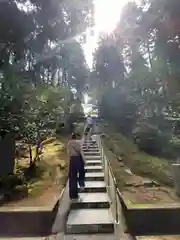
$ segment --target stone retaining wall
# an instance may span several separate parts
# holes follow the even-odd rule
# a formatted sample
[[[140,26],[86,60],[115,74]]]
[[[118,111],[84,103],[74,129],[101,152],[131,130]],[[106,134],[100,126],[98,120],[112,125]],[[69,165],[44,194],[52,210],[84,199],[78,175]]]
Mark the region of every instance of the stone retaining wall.
[[[119,195],[122,206],[122,209],[125,217],[127,226],[130,233],[135,236],[156,235],[179,235],[180,233],[180,204],[164,204],[158,205],[144,204],[140,205],[132,204],[127,204],[124,200],[122,196],[123,195]]]
[[[180,234],[180,208],[172,208],[167,206],[163,208],[151,208],[128,209],[127,212],[126,216],[127,224],[129,228],[131,233],[134,235],[154,235],[158,234],[163,235],[176,235]]]
[[[0,237],[27,237],[46,236],[50,234],[51,234],[52,226],[54,222],[58,208],[59,203],[59,199],[52,210],[33,209],[33,208],[24,207],[24,209],[17,209],[10,211],[9,209],[8,211],[4,210],[0,210]]]

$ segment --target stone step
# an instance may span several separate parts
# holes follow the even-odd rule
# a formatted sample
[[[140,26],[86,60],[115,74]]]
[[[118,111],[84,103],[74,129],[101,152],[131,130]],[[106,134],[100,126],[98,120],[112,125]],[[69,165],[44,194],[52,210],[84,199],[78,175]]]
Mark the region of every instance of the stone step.
[[[91,146],[82,146],[82,149],[88,152],[89,151],[93,151],[96,150],[94,151],[99,150],[99,147],[97,146],[93,146],[89,145]]]
[[[102,166],[102,161],[100,160],[88,160],[87,162],[86,160],[86,165],[89,166],[100,166],[98,165]]]
[[[86,140],[84,141],[85,145],[87,142],[89,144],[90,143],[94,143],[94,142],[91,138],[90,140]],[[95,143],[96,143],[97,142],[95,142]]]
[[[85,148],[82,148],[83,153],[86,154],[91,153],[91,152],[96,154],[99,153],[100,154],[99,148],[87,148],[89,149]]]
[[[101,166],[85,166],[86,173],[87,172],[99,172],[103,171],[103,167]]]
[[[87,151],[89,152],[83,151],[85,156],[99,156],[100,157],[101,156],[99,151],[96,152],[92,151]]]
[[[84,142],[83,147],[87,147],[85,148],[90,147],[88,148],[93,147],[97,148],[98,147],[97,143],[87,143],[89,144],[85,143]]]
[[[99,192],[106,192],[106,185],[104,181],[86,181],[85,183],[85,187],[83,191],[84,193],[87,192],[94,192],[92,193]]]
[[[109,209],[74,209],[76,210],[71,210],[70,214],[69,214],[66,226],[66,233],[69,234],[81,234],[86,233],[90,234],[101,233],[110,233],[114,232],[114,226],[113,222],[112,215]]]
[[[83,146],[82,149],[82,150],[86,152],[91,151],[99,151],[99,148],[97,147],[91,146],[87,147]]]
[[[85,144],[86,143],[89,143],[94,142],[95,138],[91,139],[93,138],[88,138],[90,139],[84,139]]]
[[[53,240],[57,239],[55,240],[117,240],[117,236],[116,236],[113,231],[113,233],[108,233],[94,234],[90,234],[90,236],[87,232],[87,234],[66,234],[64,239],[64,235],[61,233],[57,233],[59,234],[55,237],[54,237],[55,239],[48,239],[49,240]],[[132,240],[132,238],[127,238],[125,235],[125,238],[121,238],[121,240]],[[147,239],[150,240],[155,240],[153,239]],[[17,239],[12,239],[15,240]],[[18,239],[21,240],[23,239]],[[46,240],[46,239],[42,239],[45,240]],[[23,240],[25,240],[24,238]],[[143,240],[145,240],[144,238]],[[170,240],[169,238],[168,240]]]
[[[85,144],[83,143],[82,147],[86,149],[87,149],[87,147],[88,145],[90,149],[93,148],[98,149],[98,145],[96,144]]]
[[[99,148],[92,148],[86,149],[88,148],[83,148],[83,152],[86,153],[100,153]]]
[[[82,209],[87,208],[85,209],[92,208],[109,208],[110,206],[110,202],[107,193],[81,193],[79,194],[80,198],[80,201],[72,203],[71,206],[72,209]]]
[[[85,180],[88,181],[104,181],[104,173],[102,172],[87,172],[85,175]]]
[[[96,156],[90,155],[92,156],[84,156],[87,161],[90,160],[101,160],[102,159],[101,156]]]

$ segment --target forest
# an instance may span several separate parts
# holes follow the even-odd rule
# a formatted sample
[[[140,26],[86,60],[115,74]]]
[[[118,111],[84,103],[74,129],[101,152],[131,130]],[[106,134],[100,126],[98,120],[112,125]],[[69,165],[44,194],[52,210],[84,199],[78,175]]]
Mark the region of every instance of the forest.
[[[72,122],[81,121],[84,116],[82,105],[85,95],[90,96],[92,102],[98,106],[100,119],[102,119],[118,133],[135,144],[139,150],[153,156],[165,159],[172,162],[179,158],[180,140],[179,134],[180,106],[179,86],[180,78],[180,2],[176,0],[156,0],[128,1],[123,10],[115,29],[108,35],[101,33],[98,41],[98,45],[93,54],[93,66],[91,70],[87,64],[83,48],[87,40],[85,31],[94,27],[94,8],[93,1],[69,0],[65,1],[25,0],[9,0],[0,2],[0,127],[1,137],[10,132],[17,143],[27,144],[29,153],[29,161],[28,168],[38,161],[38,153],[33,160],[33,147],[56,133],[66,137],[72,132]],[[16,147],[16,155],[20,154]]]
[[[145,0],[143,1],[129,1],[124,7],[115,29],[110,35],[106,36],[102,34],[95,52],[89,87],[92,101],[98,103],[99,113],[102,120],[102,130],[105,135],[104,142],[107,151],[106,153],[111,162],[117,182],[118,186],[126,202],[134,204],[153,204],[179,202],[178,194],[174,186],[174,177],[172,169],[172,164],[179,163],[180,135],[179,137],[180,103],[179,93],[180,73],[179,65],[180,61],[180,37],[179,33],[180,13],[180,2],[176,0]],[[179,172],[175,175],[178,179]]]
[[[179,156],[179,106],[179,75],[180,71],[179,67],[180,57],[179,26],[180,16],[179,18],[180,5],[179,1],[174,0],[170,1],[166,0],[160,1],[150,0],[146,0],[137,5],[135,2],[129,2],[124,8],[121,16],[115,30],[108,36],[102,36],[99,42],[98,47],[94,55],[94,61],[91,81],[90,83],[92,97],[96,99],[98,103],[101,117],[109,121],[119,131],[129,138],[133,139],[140,149],[152,155],[159,156],[176,160]]]
[[[52,137],[57,133],[66,138],[71,133],[73,126],[73,122],[83,117],[83,112],[81,104],[86,86],[89,73],[82,47],[85,39],[81,33],[85,31],[89,24],[93,9],[91,1],[61,1],[57,0],[53,1],[35,0],[29,1],[23,0],[9,0],[5,1],[0,1],[0,122],[1,142],[7,133],[11,133],[14,143],[9,145],[9,152],[12,152],[12,163],[8,166],[5,152],[2,158],[1,183],[2,192],[4,189],[14,188],[23,181],[26,185],[31,184],[31,169],[36,169],[39,164],[39,159],[40,143],[48,138]],[[24,154],[28,161],[23,170],[15,167],[14,158],[20,163]],[[10,148],[16,141],[16,154],[14,155],[14,147]],[[42,171],[38,169],[38,177]],[[53,147],[60,142],[55,142]],[[8,181],[11,175],[12,181]],[[14,175],[15,171],[19,173]]]

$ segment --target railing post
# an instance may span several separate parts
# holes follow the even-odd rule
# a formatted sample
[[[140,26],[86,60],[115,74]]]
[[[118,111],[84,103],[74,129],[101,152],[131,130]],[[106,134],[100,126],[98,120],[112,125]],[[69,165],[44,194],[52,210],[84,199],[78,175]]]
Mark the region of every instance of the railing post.
[[[107,184],[107,176],[106,171],[107,173],[107,167],[106,158],[104,154],[104,150],[102,147],[103,157],[102,156],[103,161],[104,171],[105,181]]]
[[[101,138],[99,138],[99,144],[100,142],[99,146],[100,144],[100,149],[102,161],[104,168],[105,171],[105,159],[104,150],[102,146]]]
[[[102,146],[101,144],[101,147],[102,159],[104,165],[104,151],[102,147]]]
[[[107,184],[108,178],[107,174],[108,168],[107,161],[106,157],[104,153],[104,151],[101,140],[100,138],[100,143],[102,154],[102,160],[104,168],[105,180]],[[109,184],[108,185],[109,187]]]
[[[108,171],[108,185],[110,188],[110,177],[109,168]]]
[[[115,222],[117,224],[119,223],[119,215],[118,215],[118,202],[117,202],[117,184],[116,181],[115,181]],[[115,180],[115,179],[114,179]]]
[[[107,172],[107,186],[110,187],[110,178],[109,173],[108,162],[106,156],[104,156],[104,160],[106,164]]]
[[[98,145],[100,152],[102,158],[102,153],[101,140],[99,135],[98,140]]]

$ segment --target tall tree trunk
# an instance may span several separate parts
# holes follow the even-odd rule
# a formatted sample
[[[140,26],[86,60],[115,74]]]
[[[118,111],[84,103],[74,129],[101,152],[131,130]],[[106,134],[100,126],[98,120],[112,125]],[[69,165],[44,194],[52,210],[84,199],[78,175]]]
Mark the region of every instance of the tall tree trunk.
[[[152,61],[151,54],[149,46],[149,41],[147,38],[147,43],[146,43],[148,55],[149,65],[150,63],[151,73],[153,71],[152,66]]]
[[[57,85],[60,86],[61,84],[61,72],[59,67],[58,72],[58,81]]]
[[[31,166],[33,164],[32,155],[32,149],[30,143],[29,146],[29,161],[30,159],[29,165]]]

